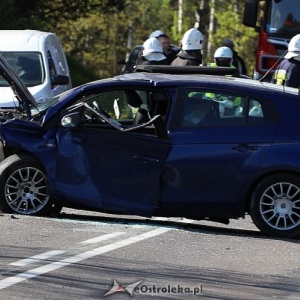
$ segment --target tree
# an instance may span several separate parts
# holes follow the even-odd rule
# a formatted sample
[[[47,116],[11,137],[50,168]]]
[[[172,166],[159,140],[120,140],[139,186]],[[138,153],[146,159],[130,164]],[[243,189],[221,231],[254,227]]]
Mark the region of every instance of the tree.
[[[229,37],[234,41],[235,45],[235,50],[238,51],[239,55],[243,57],[246,63],[249,75],[253,73],[255,57],[254,51],[255,47],[255,40],[257,39],[257,35],[252,29],[242,25],[242,20],[244,5],[244,1],[230,0],[215,0],[211,2],[211,9],[214,9],[215,26],[212,31],[209,32],[209,39],[212,46],[210,51],[211,52],[207,53],[206,60],[208,62],[213,60],[213,54],[216,48],[220,47],[224,38]]]
[[[256,33],[252,30],[242,25],[242,18],[244,1],[238,0],[109,0],[2,0],[0,4],[0,29],[23,29],[27,28],[55,32],[60,38],[64,49],[74,65],[79,62],[81,66],[76,69],[86,68],[90,71],[85,74],[96,73],[98,78],[110,77],[120,73],[122,66],[117,63],[124,59],[131,49],[136,45],[144,42],[152,31],[159,29],[169,35],[172,43],[178,45],[185,31],[196,26],[205,36],[203,51],[205,63],[212,61],[214,50],[221,45],[223,37],[229,37],[233,39],[236,45],[236,49],[245,60],[250,74],[251,67],[254,63],[254,52]],[[87,75],[87,81],[91,79]]]

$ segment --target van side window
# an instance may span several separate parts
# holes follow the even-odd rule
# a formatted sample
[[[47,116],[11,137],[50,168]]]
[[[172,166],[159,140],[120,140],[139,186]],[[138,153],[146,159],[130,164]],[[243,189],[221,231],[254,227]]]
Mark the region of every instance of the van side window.
[[[50,77],[51,83],[51,89],[52,89],[56,86],[51,82],[54,82],[54,80],[57,74],[53,60],[51,55],[49,51],[47,53],[48,64]]]

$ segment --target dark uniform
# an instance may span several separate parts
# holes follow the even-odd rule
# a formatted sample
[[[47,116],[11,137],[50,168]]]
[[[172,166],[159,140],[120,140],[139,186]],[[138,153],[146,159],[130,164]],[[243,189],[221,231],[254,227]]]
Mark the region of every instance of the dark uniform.
[[[232,60],[232,65],[236,67],[239,71],[239,75],[240,74],[247,76],[247,70],[245,62],[242,57],[238,55],[238,52],[234,50],[234,48],[235,46],[233,41],[229,38],[225,38],[222,43],[222,47],[223,46],[229,47],[232,51],[233,55]]]
[[[179,53],[181,49],[175,46],[171,45],[169,49],[169,51],[165,51],[164,49],[164,55],[166,56],[168,64],[170,65],[177,57],[178,52]]]
[[[243,58],[238,55],[238,52],[232,49],[233,54],[233,58],[232,65],[236,67],[239,71],[239,74],[242,74],[247,76],[247,69],[244,61]]]
[[[284,59],[279,65],[273,76],[272,81],[274,83],[278,85],[281,85],[289,87],[300,88],[300,61],[298,61],[293,58],[289,59]]]
[[[173,66],[199,66],[201,63],[202,65],[202,55],[200,51],[198,50],[182,50],[177,54],[177,58],[170,64]]]

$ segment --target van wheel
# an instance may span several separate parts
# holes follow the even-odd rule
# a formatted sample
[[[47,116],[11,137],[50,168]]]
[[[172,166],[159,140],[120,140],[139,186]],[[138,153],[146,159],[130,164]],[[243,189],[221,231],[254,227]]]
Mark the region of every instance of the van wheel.
[[[254,223],[261,231],[270,236],[290,238],[300,235],[300,179],[296,176],[282,173],[271,176],[263,180],[256,188],[252,196],[250,207],[250,214]]]
[[[0,209],[5,213],[14,213],[26,215],[45,215],[49,213],[52,206],[47,186],[47,178],[40,164],[35,160],[27,155],[21,154],[17,154],[9,157],[0,164]]]

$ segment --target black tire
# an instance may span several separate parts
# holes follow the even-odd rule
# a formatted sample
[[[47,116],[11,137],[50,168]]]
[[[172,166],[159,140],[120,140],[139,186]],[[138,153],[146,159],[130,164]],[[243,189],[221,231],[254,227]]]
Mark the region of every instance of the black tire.
[[[49,215],[52,206],[52,202],[48,193],[47,180],[46,176],[39,162],[27,155],[21,154],[15,154],[5,159],[0,165],[0,209],[5,213],[14,213],[26,215]]]
[[[250,206],[250,215],[255,225],[264,233],[270,236],[284,238],[291,238],[300,236],[300,178],[296,176],[282,173],[271,176],[263,180],[256,188],[252,196]]]
[[[49,213],[49,216],[54,217],[58,216],[61,212],[63,208],[63,206],[58,204],[52,204],[52,206]]]

